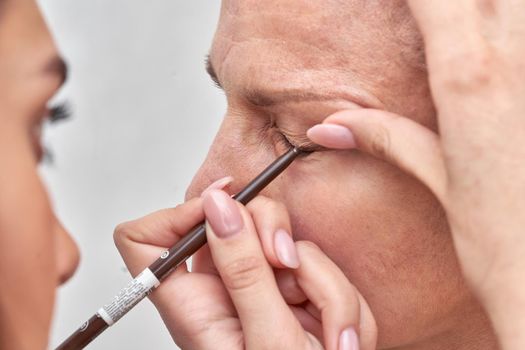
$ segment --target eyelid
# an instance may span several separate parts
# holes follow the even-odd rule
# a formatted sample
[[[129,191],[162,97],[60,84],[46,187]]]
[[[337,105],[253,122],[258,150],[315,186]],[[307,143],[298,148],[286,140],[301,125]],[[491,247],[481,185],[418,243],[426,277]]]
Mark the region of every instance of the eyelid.
[[[277,132],[286,140],[289,145],[293,146],[306,153],[310,153],[315,152],[326,150],[326,148],[314,143],[304,134],[294,134],[285,131],[275,126]]]

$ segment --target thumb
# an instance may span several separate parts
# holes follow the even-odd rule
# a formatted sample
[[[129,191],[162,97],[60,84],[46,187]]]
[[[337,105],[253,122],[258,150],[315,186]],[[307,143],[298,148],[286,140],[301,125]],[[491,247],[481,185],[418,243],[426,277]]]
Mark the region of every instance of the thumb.
[[[369,109],[339,111],[325,119],[322,124],[316,125],[308,130],[307,135],[314,142],[322,146],[332,149],[356,149],[395,165],[415,177],[427,186],[441,201],[445,192],[447,179],[445,166],[439,141],[438,135],[429,129],[407,118],[386,111]]]

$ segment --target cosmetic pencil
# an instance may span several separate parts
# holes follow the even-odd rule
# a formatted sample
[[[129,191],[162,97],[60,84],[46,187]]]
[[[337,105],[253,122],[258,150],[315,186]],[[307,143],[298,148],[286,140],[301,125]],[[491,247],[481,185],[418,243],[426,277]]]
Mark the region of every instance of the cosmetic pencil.
[[[55,350],[71,350],[82,349],[108,328],[115,323],[159,285],[161,281],[205,244],[207,240],[206,235],[205,223],[202,222],[189,232],[171,248],[163,252],[160,257],[138,275],[108,304],[98,310],[90,319],[85,322],[59,346]],[[245,205],[289,166],[302,152],[297,148],[292,148],[278,158],[257,176],[242,190],[232,198]]]

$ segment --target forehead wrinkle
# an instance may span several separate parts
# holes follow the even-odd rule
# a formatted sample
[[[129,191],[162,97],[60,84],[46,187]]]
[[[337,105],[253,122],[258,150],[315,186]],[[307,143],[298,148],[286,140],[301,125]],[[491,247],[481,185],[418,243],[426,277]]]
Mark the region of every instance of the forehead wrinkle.
[[[389,95],[401,90],[399,84],[408,81],[407,74],[414,61],[414,46],[418,41],[410,21],[409,13],[403,1],[399,0],[383,5],[376,1],[349,1],[347,7],[333,8],[333,4],[338,1],[328,2],[307,1],[307,9],[302,12],[303,0],[285,0],[275,2],[276,6],[255,1],[233,1],[230,5],[239,7],[234,11],[226,11],[226,18],[221,18],[217,35],[221,42],[213,46],[217,73],[226,90],[231,89],[236,95],[243,89],[243,94],[259,104],[268,104],[276,99],[274,92],[281,90],[300,90],[292,96],[287,99],[301,99],[312,91],[324,89],[340,90],[351,89],[357,90],[362,89],[371,94],[375,103],[384,105],[378,98],[388,102]],[[322,78],[310,77],[310,73],[316,70],[329,72]],[[283,16],[287,11],[293,11],[305,16]],[[331,87],[321,86],[331,84],[322,80],[334,80]]]
[[[291,89],[283,88],[270,89],[260,88],[246,88],[242,90],[242,94],[245,99],[253,105],[259,107],[271,107],[282,104],[287,104],[305,102],[350,102],[358,105],[363,108],[380,108],[381,104],[379,100],[372,98],[362,91],[347,86],[333,89],[320,89],[317,87],[306,86],[302,88]]]
[[[241,43],[235,47],[231,42],[225,55],[220,55],[223,59],[218,69],[216,65],[215,52],[211,57],[211,62],[222,86],[226,91],[242,97],[251,104],[264,107],[282,103],[309,101],[317,101],[340,100],[350,101],[364,107],[382,108],[383,104],[377,97],[369,93],[367,88],[358,77],[349,70],[337,68],[311,69],[303,68],[304,64],[298,63],[296,67],[286,68],[294,63],[283,64],[282,59],[275,63],[265,62],[258,64],[245,64],[250,61],[252,57],[245,57],[253,54],[254,50],[247,48],[243,48]],[[296,62],[295,56],[289,61]],[[255,55],[260,59],[261,55]]]

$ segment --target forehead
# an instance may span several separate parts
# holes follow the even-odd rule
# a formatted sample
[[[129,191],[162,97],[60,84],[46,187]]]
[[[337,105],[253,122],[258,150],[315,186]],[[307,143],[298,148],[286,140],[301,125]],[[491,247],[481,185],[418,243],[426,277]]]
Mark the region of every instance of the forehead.
[[[332,0],[258,0],[229,0],[223,2],[220,20],[211,52],[211,58],[222,84],[266,85],[287,83],[291,89],[297,86],[328,84],[334,86],[343,85],[348,86],[350,82],[373,91],[386,80],[402,76],[399,67],[417,65],[420,58],[420,39],[404,1],[390,0],[381,1],[361,0],[340,1]]]

